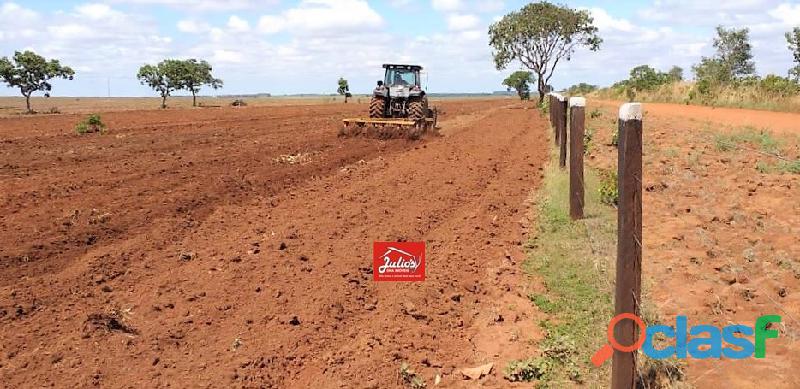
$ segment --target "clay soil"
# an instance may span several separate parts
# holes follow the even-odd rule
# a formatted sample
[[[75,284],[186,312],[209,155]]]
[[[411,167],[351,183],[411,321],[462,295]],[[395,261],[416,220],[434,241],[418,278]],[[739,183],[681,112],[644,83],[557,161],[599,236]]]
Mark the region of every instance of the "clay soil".
[[[109,132],[79,136],[72,129],[83,116],[70,114],[0,118],[0,387],[256,387],[387,388],[404,386],[399,369],[404,361],[431,386],[456,387],[475,385],[460,374],[460,369],[494,362],[493,371],[480,381],[485,386],[506,387],[501,371],[507,361],[535,355],[537,314],[525,296],[528,283],[518,271],[528,223],[525,201],[538,186],[547,154],[545,122],[536,111],[511,100],[444,101],[441,135],[419,141],[336,138],[341,118],[366,113],[365,104],[120,111],[101,114]],[[416,283],[374,283],[371,272],[372,242],[378,240],[427,241],[427,281]]]
[[[782,162],[800,160],[800,114],[649,103],[644,105],[643,238],[643,284],[647,294],[645,300],[658,314],[662,324],[674,325],[675,315],[687,315],[690,325],[711,324],[719,327],[735,324],[753,326],[757,317],[772,314],[782,315],[782,322],[772,328],[780,331],[779,339],[767,339],[766,358],[687,360],[688,383],[700,388],[800,387],[800,342],[800,176],[777,168]],[[620,102],[591,101],[586,113],[595,112],[586,127],[596,130],[589,165],[602,169],[616,169],[617,149],[610,144]],[[732,144],[718,142],[742,133],[773,141],[766,144],[747,142]]]

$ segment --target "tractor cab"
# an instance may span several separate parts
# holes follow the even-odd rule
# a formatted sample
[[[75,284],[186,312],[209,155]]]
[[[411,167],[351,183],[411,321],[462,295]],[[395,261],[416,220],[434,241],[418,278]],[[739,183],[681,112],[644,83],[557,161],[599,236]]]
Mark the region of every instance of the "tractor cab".
[[[388,86],[412,86],[421,87],[420,71],[423,69],[421,66],[413,65],[398,65],[386,64],[382,66],[385,68],[385,73],[384,84]]]
[[[423,97],[425,94],[421,87],[421,80],[420,73],[423,67],[416,65],[384,64],[385,76],[383,81],[378,81],[378,85],[374,93],[375,96],[381,96],[388,99],[404,99]],[[404,110],[402,101],[396,100],[392,110]]]

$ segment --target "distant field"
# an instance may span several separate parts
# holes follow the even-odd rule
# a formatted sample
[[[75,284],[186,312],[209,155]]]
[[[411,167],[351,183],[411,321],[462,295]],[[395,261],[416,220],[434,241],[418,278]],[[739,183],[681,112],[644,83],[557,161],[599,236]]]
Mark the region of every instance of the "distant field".
[[[57,111],[63,113],[74,113],[99,112],[152,109],[158,109],[161,101],[159,97],[54,97],[50,98],[34,97],[31,101],[32,108],[42,114]],[[276,96],[274,97],[246,97],[242,98],[249,106],[269,106],[306,105],[332,103],[343,103],[343,96]],[[21,97],[0,97],[0,117],[22,114],[25,110],[25,100]],[[198,105],[205,107],[214,107],[229,106],[236,97],[198,97]],[[507,96],[473,95],[450,95],[431,98],[432,101],[459,99],[512,99]],[[167,103],[169,109],[193,107],[191,97],[180,96],[168,98]],[[349,99],[350,103],[368,103],[369,96],[363,95],[357,95]]]

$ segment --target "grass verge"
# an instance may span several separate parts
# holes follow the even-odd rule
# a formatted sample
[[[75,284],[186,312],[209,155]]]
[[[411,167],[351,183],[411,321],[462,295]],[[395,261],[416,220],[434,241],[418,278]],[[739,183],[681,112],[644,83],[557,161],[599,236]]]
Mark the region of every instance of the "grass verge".
[[[540,324],[547,334],[540,345],[542,356],[510,363],[506,368],[506,375],[509,379],[523,381],[538,380],[538,387],[562,387],[581,383],[608,387],[609,367],[595,368],[589,364],[589,357],[605,342],[604,335],[607,322],[613,315],[611,262],[615,255],[616,215],[613,208],[601,204],[599,189],[601,179],[588,168],[585,174],[586,188],[586,219],[576,222],[571,221],[568,207],[569,177],[566,171],[559,169],[554,153],[546,170],[543,186],[538,199],[538,221],[534,237],[528,244],[528,259],[524,265],[525,270],[543,280],[547,292],[530,296],[531,302],[550,317]]]
[[[577,221],[570,220],[568,207],[569,179],[568,171],[558,168],[556,153],[552,153],[541,191],[538,195],[537,227],[528,243],[528,258],[524,265],[525,271],[542,280],[545,288],[543,293],[529,295],[531,302],[549,317],[539,324],[545,331],[545,337],[540,344],[541,356],[510,362],[504,369],[505,377],[512,381],[537,381],[537,388],[557,388],[584,385],[590,387],[610,387],[610,361],[598,368],[590,364],[590,357],[604,344],[607,325],[614,313],[613,302],[614,266],[616,255],[616,209],[603,203],[603,179],[592,169],[585,169],[585,219]],[[651,360],[640,354],[638,388],[669,388],[686,387],[678,382],[684,378],[682,364],[676,360]],[[659,322],[658,318],[644,296],[643,300],[644,320],[649,323]]]

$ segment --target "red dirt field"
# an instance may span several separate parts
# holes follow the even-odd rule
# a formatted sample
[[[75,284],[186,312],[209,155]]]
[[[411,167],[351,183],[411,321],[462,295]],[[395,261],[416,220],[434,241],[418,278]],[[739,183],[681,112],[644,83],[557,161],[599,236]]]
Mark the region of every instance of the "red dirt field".
[[[759,316],[776,314],[783,318],[776,326],[780,338],[767,341],[765,359],[687,359],[687,382],[697,388],[749,388],[759,386],[774,388],[800,388],[797,370],[800,365],[800,213],[800,174],[780,171],[774,167],[783,161],[800,161],[800,114],[676,105],[644,103],[643,210],[643,284],[649,301],[667,325],[674,324],[675,315],[687,315],[690,325],[709,324],[721,327],[733,324],[753,325]],[[587,112],[596,111],[595,118],[587,119],[587,127],[596,129],[595,148],[587,164],[596,168],[616,169],[617,149],[609,145],[619,106],[618,102],[590,101]],[[758,144],[742,143],[734,147],[720,148],[718,138],[747,131],[775,141],[767,152]],[[761,163],[766,169],[756,169]]]
[[[442,136],[417,142],[336,138],[341,118],[365,112],[365,105],[347,104],[103,113],[109,133],[77,136],[72,129],[81,116],[59,115],[0,119],[0,380],[8,387],[45,386],[70,387],[276,387],[399,388],[398,368],[406,361],[431,385],[439,375],[442,387],[470,386],[457,369],[493,362],[495,367],[483,386],[507,387],[500,371],[508,360],[528,357],[540,335],[519,267],[528,222],[526,200],[538,185],[547,154],[544,120],[534,111],[510,100],[443,102]],[[427,242],[427,280],[419,283],[374,283],[370,272],[373,240],[423,240]]]

